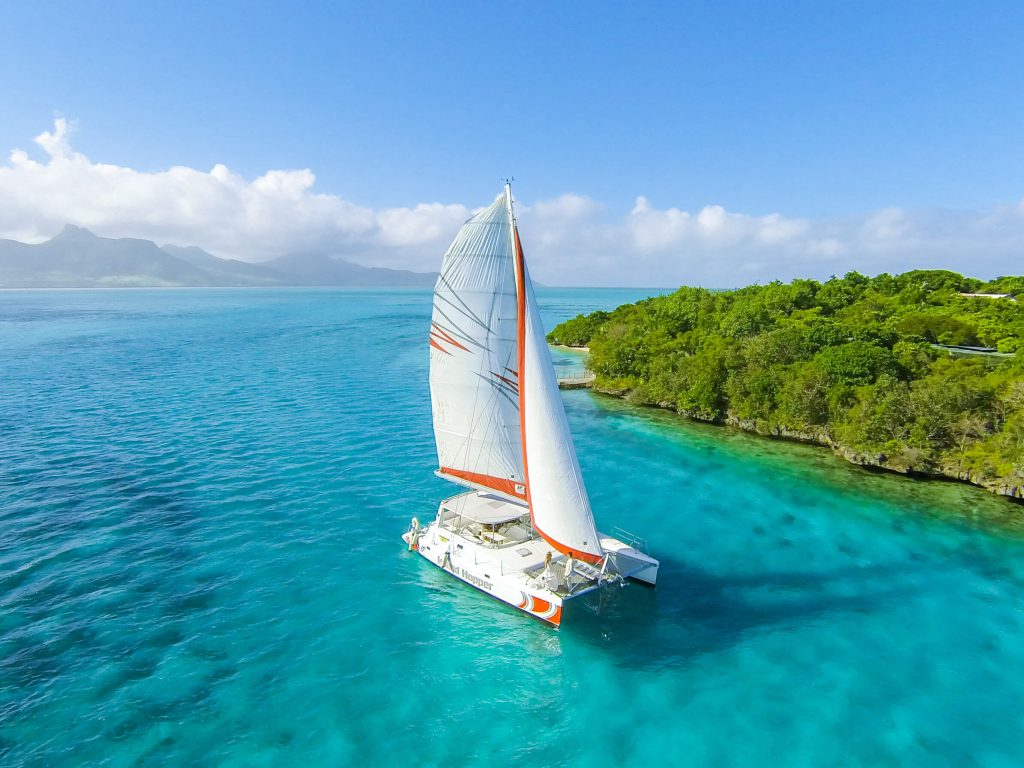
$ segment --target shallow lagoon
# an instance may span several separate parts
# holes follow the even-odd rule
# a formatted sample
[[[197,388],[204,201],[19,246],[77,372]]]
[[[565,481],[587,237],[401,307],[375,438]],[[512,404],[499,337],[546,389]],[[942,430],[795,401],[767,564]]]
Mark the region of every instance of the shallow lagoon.
[[[598,522],[643,534],[663,566],[658,590],[631,586],[606,600],[600,617],[578,609],[555,632],[467,588],[405,552],[398,537],[413,514],[426,518],[450,487],[435,477],[426,382],[427,292],[202,290],[0,293],[0,763],[13,765],[268,764],[349,763],[463,765],[542,760],[547,764],[842,765],[1020,765],[1024,747],[1024,539],[989,522],[1022,509],[967,486],[868,474],[822,451],[695,424],[578,390],[564,395]],[[644,292],[539,291],[549,322],[634,299]]]

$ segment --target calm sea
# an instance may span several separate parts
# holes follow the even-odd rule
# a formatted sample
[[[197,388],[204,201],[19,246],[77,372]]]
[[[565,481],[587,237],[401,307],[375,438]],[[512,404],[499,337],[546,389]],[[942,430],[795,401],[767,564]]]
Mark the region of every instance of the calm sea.
[[[986,522],[1023,509],[970,488],[866,474],[819,451],[695,425],[578,390],[564,395],[598,521],[642,534],[663,565],[657,590],[633,586],[605,597],[602,614],[570,609],[556,632],[453,580],[406,551],[399,537],[413,515],[428,519],[451,487],[436,478],[426,379],[429,293],[322,290],[0,292],[0,765],[394,765],[1021,766],[1024,756],[1024,541]],[[541,290],[548,322],[645,296],[643,291]]]

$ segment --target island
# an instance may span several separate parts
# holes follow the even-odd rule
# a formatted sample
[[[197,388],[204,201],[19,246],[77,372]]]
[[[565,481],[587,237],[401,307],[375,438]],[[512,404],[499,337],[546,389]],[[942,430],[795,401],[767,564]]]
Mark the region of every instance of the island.
[[[1020,502],[1024,496],[1024,302],[1024,276],[983,281],[944,270],[915,270],[901,274],[870,277],[854,272],[822,282],[804,279],[726,290],[683,287],[672,293],[562,322],[548,334],[549,343],[590,347],[589,367],[595,372],[594,389],[639,404],[671,409],[691,419],[735,426],[758,434],[824,445],[855,464],[908,474],[966,481]]]

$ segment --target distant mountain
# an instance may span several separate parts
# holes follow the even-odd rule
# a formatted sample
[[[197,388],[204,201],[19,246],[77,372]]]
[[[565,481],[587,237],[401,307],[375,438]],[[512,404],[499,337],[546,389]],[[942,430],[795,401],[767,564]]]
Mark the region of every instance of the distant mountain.
[[[290,254],[266,262],[266,266],[291,278],[291,285],[316,286],[354,286],[433,287],[437,277],[437,273],[420,273],[403,270],[364,267],[347,261],[322,254]]]
[[[221,259],[195,246],[184,247],[172,245],[165,245],[160,248],[171,255],[233,284],[246,285],[278,285],[288,283],[287,276],[262,264],[252,263],[231,259]]]
[[[41,244],[31,245],[9,240],[0,240],[0,287],[95,287],[134,286],[196,286],[209,284],[212,276],[204,270],[169,254],[150,241],[129,238],[117,239],[99,238],[83,228],[67,225],[57,236]],[[211,284],[223,285],[219,280]]]
[[[323,254],[288,255],[260,264],[218,258],[197,247],[158,246],[151,241],[131,238],[114,239],[99,237],[85,229],[69,224],[51,240],[35,245],[0,239],[0,288],[166,287],[249,286],[429,287],[435,283],[437,274],[365,267]]]

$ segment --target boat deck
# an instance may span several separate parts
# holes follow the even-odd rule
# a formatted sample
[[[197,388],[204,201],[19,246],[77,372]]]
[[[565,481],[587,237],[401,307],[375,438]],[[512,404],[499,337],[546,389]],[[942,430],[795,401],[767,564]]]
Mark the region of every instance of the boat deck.
[[[473,566],[494,566],[499,573],[484,573],[489,578],[500,576],[531,584],[544,573],[546,557],[551,556],[552,567],[547,588],[563,598],[573,597],[595,589],[604,584],[629,577],[651,566],[657,567],[657,562],[636,549],[632,540],[628,544],[616,538],[600,534],[602,547],[609,556],[609,563],[596,567],[576,558],[567,579],[564,569],[568,558],[535,533],[531,525],[528,508],[520,502],[501,498],[485,492],[468,492],[442,501],[439,517],[440,531],[444,532],[460,558],[472,558]]]
[[[475,535],[465,530],[458,532],[446,527],[456,538],[465,540],[472,548],[478,563],[491,562],[500,565],[502,574],[523,571],[530,571],[543,568],[545,557],[549,551],[554,556],[558,555],[549,544],[539,537],[520,541],[512,540],[500,532],[483,531]]]
[[[444,530],[451,535],[457,549],[462,548],[462,557],[471,556],[475,566],[497,566],[498,573],[486,573],[490,577],[500,575],[506,578],[520,579],[525,584],[543,576],[547,554],[552,554],[552,569],[557,582],[551,592],[564,599],[578,596],[596,589],[604,582],[615,580],[617,576],[610,574],[606,577],[599,569],[580,560],[575,560],[572,572],[567,581],[564,575],[564,569],[567,557],[557,552],[549,543],[538,537],[523,541],[511,541],[494,543],[487,530],[476,536],[469,536],[444,527]]]

